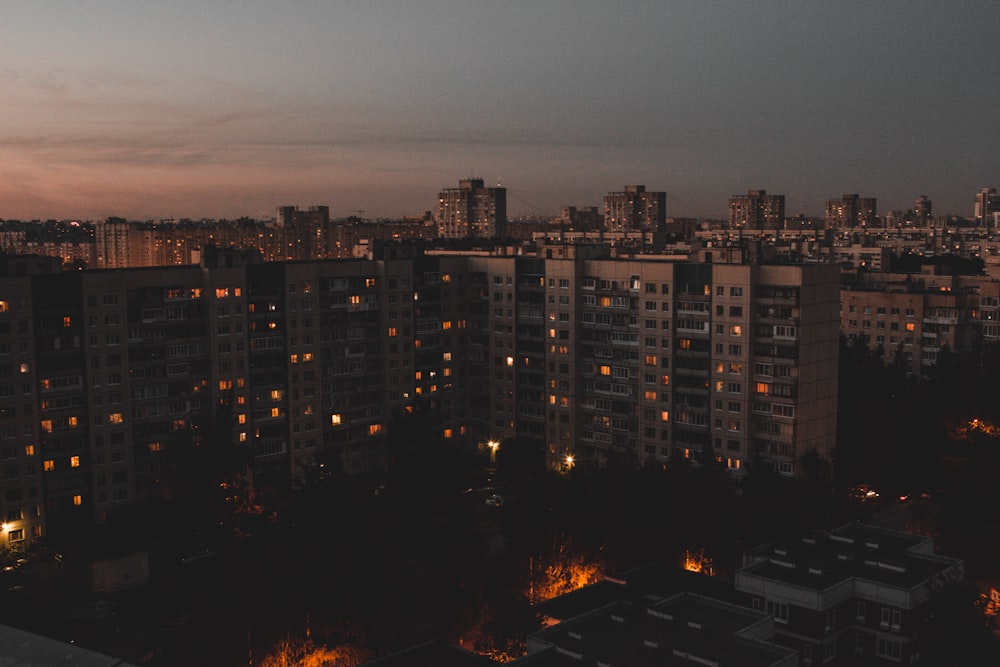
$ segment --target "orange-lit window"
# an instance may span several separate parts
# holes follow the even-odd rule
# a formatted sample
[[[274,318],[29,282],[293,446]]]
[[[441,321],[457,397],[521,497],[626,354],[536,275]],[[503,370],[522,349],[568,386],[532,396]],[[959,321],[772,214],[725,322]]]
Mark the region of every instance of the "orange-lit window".
[[[31,457],[29,456],[34,456],[35,452],[35,448],[33,444],[29,444],[25,446],[25,455]]]
[[[80,467],[80,457],[77,455],[75,455],[70,457],[70,467],[76,468],[75,467]]]
[[[78,418],[75,416],[71,416],[67,418],[67,425],[70,427],[74,428],[78,426]]]
[[[281,400],[283,397],[283,390],[279,389],[273,389],[270,393],[270,398],[273,400]]]
[[[280,417],[281,415],[281,411],[280,407],[272,407],[270,413],[272,418],[273,417]]]
[[[158,452],[162,451],[162,444],[159,442],[152,442],[147,444],[148,452]]]
[[[122,413],[117,412],[115,413],[109,413],[108,418],[109,423],[115,424],[119,424],[123,423],[123,417]]]
[[[420,348],[421,346],[421,341],[418,339],[414,339],[413,344],[415,349],[416,348]]]
[[[63,321],[63,326],[68,328],[72,326],[72,318],[69,316],[64,316]]]
[[[218,387],[220,391],[224,391],[232,389],[232,380],[220,380],[218,383]]]
[[[50,471],[54,470],[54,460],[46,460],[44,461],[43,462],[43,470],[46,471]]]
[[[51,420],[42,420],[40,423],[41,430],[47,433],[51,433],[53,429]]]
[[[299,360],[299,355],[297,354],[291,354],[289,359],[291,364],[297,364]]]
[[[354,305],[358,305],[361,303],[361,299],[360,295],[350,295],[349,300],[350,304]]]
[[[82,496],[78,494],[73,496],[73,502],[74,506],[78,506],[82,505]]]
[[[237,287],[233,289],[233,294],[236,298],[241,296],[241,288]]]
[[[398,329],[395,327],[389,327],[388,329],[388,333],[389,337],[394,337],[398,336]]]
[[[422,379],[422,371],[416,371],[414,375],[416,381],[417,380],[418,381]]]
[[[309,352],[307,352],[302,354],[302,361],[305,362],[310,362],[314,359],[313,353]]]
[[[757,382],[756,385],[756,393],[761,395],[768,396],[770,393],[770,384],[763,382]]]
[[[442,372],[443,376],[447,377],[451,377],[452,371],[450,367],[444,367]]]
[[[514,364],[514,359],[512,356],[508,356],[507,358],[506,356],[506,365],[511,368]]]
[[[557,400],[557,396],[553,394],[550,394],[549,398],[549,402],[551,405],[555,405]]]
[[[237,420],[238,424],[242,425],[246,424],[247,418],[246,414],[244,413],[240,413]]]
[[[370,288],[371,287],[375,287],[376,285],[376,278],[372,277],[370,277],[365,279],[365,286]]]
[[[20,372],[21,374],[25,374],[29,372],[29,365],[26,363],[21,363],[20,366]]]
[[[216,298],[229,298],[229,288],[217,288],[215,291]]]
[[[451,352],[443,352],[442,357],[443,361],[450,361],[452,360],[452,356]]]
[[[237,397],[236,402],[239,405],[244,405],[246,402],[246,397],[241,395]]]
[[[335,425],[340,425],[342,422],[342,415],[340,414],[332,414],[331,417],[331,424],[337,426]]]
[[[245,432],[240,432],[239,435],[239,442],[242,443],[246,443],[247,441],[247,433]]]
[[[655,355],[645,355],[644,360],[645,365],[650,366],[658,366],[658,357]]]
[[[269,329],[273,330],[277,328],[277,323],[274,321],[270,321],[267,325]]]
[[[661,377],[660,381],[661,385],[669,385],[670,383],[670,376],[667,374],[663,374],[665,375],[661,375]]]
[[[443,430],[443,437],[446,438],[451,438],[453,434],[452,428],[448,428]]]
[[[905,326],[906,330],[907,331],[911,332],[915,331],[915,323],[911,322],[907,322]]]
[[[382,428],[380,424],[371,424],[368,429],[369,435],[375,435],[381,432]]]
[[[669,420],[669,411],[665,410],[663,410],[660,417],[662,422],[668,422]]]
[[[678,342],[678,346],[680,349],[687,350],[691,349],[691,345],[692,343],[691,339],[680,339]]]
[[[730,335],[735,336],[742,336],[742,329],[741,325],[733,325],[730,329]]]
[[[450,321],[444,321],[442,324],[442,329],[445,330],[450,330],[452,327],[452,322]]]
[[[611,376],[611,368],[608,364],[599,366],[599,371],[600,375],[605,376]]]
[[[646,391],[645,390],[644,395],[645,400],[654,401],[657,399],[657,392],[655,391]]]
[[[0,313],[7,312],[9,309],[9,302],[4,300],[0,300]]]
[[[550,328],[549,331],[549,337],[552,338],[556,338],[557,332],[555,328]]]

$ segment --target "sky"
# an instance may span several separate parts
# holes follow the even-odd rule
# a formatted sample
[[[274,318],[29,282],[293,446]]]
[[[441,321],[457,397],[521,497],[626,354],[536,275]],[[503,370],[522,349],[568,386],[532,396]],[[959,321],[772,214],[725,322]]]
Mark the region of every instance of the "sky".
[[[932,200],[935,214],[972,215],[974,196],[983,187],[1000,187],[1000,49],[997,45],[1000,3],[993,0],[756,0],[523,0],[114,1],[0,0],[0,219],[223,218],[271,216],[280,205],[329,205],[332,216],[399,217],[433,209],[438,191],[472,175],[507,188],[509,217],[556,214],[561,206],[600,206],[604,195],[636,183],[667,194],[667,216],[725,218],[728,197],[755,188],[786,196],[786,214],[822,215],[825,200],[850,192],[877,198],[879,211],[910,208],[921,193]]]

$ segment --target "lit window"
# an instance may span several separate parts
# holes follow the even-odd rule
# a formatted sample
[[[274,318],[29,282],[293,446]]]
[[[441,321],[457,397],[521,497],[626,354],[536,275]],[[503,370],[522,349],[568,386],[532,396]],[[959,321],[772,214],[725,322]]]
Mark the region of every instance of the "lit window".
[[[247,418],[246,413],[242,413],[238,415],[238,424],[242,425],[246,424]]]
[[[229,294],[228,288],[217,288],[215,292],[216,298],[228,298]]]
[[[514,364],[514,359],[511,355],[506,358],[506,365],[511,368]]]
[[[74,506],[78,506],[82,505],[82,496],[78,494],[73,496],[73,502]]]
[[[644,396],[645,400],[654,401],[657,399],[657,391],[649,390],[644,392]]]
[[[51,433],[53,429],[52,422],[51,420],[42,420],[40,423],[41,430],[47,433]]]
[[[283,397],[283,391],[279,389],[273,389],[270,393],[270,398],[273,400],[281,400]]]
[[[239,435],[239,442],[242,443],[246,443],[247,441],[247,433],[245,432],[240,432]]]
[[[115,424],[119,424],[123,423],[123,417],[122,413],[115,412],[117,413],[110,413],[108,416],[109,423]]]
[[[442,329],[445,330],[450,330],[452,327],[452,322],[450,321],[444,321],[442,324]]]
[[[299,355],[297,354],[291,354],[290,357],[290,363],[293,364],[297,364],[299,360]]]
[[[368,429],[369,435],[375,435],[381,432],[381,424],[371,424]]]
[[[331,417],[331,424],[337,426],[335,425],[340,425],[342,422],[342,415],[340,414],[332,414]]]
[[[23,374],[27,374],[29,371],[29,365],[26,363],[21,363],[20,366],[20,373]]]
[[[600,375],[605,376],[611,376],[611,368],[608,364],[599,366],[599,371]]]
[[[451,438],[453,434],[452,428],[448,428],[443,430],[443,437],[446,438]]]
[[[911,322],[907,322],[905,326],[906,330],[911,332],[915,331],[915,323]]]
[[[159,442],[151,442],[153,443],[148,443],[147,447],[149,452],[158,452],[162,451],[162,444]]]
[[[74,428],[79,425],[78,424],[78,418],[75,416],[71,416],[67,418],[67,425]]]
[[[35,453],[35,449],[34,445],[30,444],[25,446],[25,455],[30,457],[34,455]]]
[[[0,300],[0,313],[7,312],[9,309],[9,302],[4,300]]]
[[[54,460],[45,460],[43,463],[43,470],[46,471],[53,471],[54,469]]]
[[[669,385],[670,381],[669,379],[669,375],[666,374],[662,375],[660,381],[661,385]]]
[[[80,466],[80,457],[77,455],[75,455],[70,457],[70,466],[74,468]]]
[[[661,413],[661,421],[666,422],[670,421],[669,420],[669,411],[665,410],[664,409]]]
[[[280,417],[281,415],[281,411],[280,407],[272,407],[270,413],[272,418],[273,417]]]
[[[69,316],[64,316],[63,321],[63,326],[68,328],[72,326],[72,318]]]
[[[389,327],[388,332],[389,337],[394,337],[398,336],[398,331],[396,327]]]

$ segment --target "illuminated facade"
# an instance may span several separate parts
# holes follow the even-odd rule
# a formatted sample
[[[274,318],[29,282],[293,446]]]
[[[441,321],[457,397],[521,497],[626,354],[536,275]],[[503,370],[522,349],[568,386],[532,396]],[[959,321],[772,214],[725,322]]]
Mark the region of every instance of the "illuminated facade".
[[[430,251],[394,244],[374,248],[369,258],[264,263],[258,253],[206,248],[199,265],[139,269],[57,272],[58,261],[3,280],[0,314],[0,406],[7,417],[3,433],[3,515],[24,523],[27,533],[7,533],[20,541],[81,522],[101,523],[115,507],[156,495],[174,452],[227,441],[249,453],[248,472],[257,483],[299,487],[324,474],[323,465],[356,474],[384,469],[388,462],[387,435],[394,417],[420,410],[440,441],[471,448],[491,440],[545,451],[551,468],[602,465],[614,459],[663,464],[672,456],[715,459],[738,475],[753,460],[794,475],[802,455],[811,448],[827,457],[835,442],[839,275],[837,265],[770,265],[751,260],[742,247],[704,248],[686,259],[651,255],[614,257],[606,244],[550,244],[476,252]]]
[[[506,207],[507,192],[503,187],[485,187],[483,179],[477,178],[460,180],[459,187],[442,190],[438,195],[438,201],[434,214],[438,237],[450,239],[475,238],[496,238],[506,235],[507,212]]]
[[[647,191],[644,185],[626,185],[623,192],[608,193],[604,198],[604,212],[603,225],[606,230],[618,232],[625,231],[662,231],[666,223],[666,193]]]
[[[764,190],[750,190],[747,195],[735,195],[730,197],[728,205],[728,223],[730,229],[745,229],[752,230],[759,229],[776,230],[784,228],[785,212],[785,195],[770,195]]]
[[[877,226],[876,198],[861,198],[856,194],[845,194],[839,199],[826,200],[824,221],[827,228],[834,229],[839,229],[861,227],[871,228]]]

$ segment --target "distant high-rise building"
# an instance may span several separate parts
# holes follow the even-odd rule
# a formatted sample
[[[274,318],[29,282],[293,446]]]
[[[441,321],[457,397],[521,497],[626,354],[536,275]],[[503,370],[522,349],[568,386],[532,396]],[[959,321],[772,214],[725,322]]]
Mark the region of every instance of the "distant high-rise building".
[[[836,229],[862,227],[873,227],[876,223],[876,198],[863,198],[856,194],[845,194],[839,199],[826,200],[824,221],[827,227]]]
[[[986,226],[996,226],[1000,217],[1000,195],[997,194],[996,188],[983,188],[976,196],[974,215],[977,225]]]
[[[483,179],[477,178],[460,180],[459,187],[442,190],[438,196],[438,202],[434,216],[439,238],[494,238],[502,236],[506,233],[507,212],[506,207],[507,188],[497,187],[485,188]]]
[[[610,231],[631,231],[635,230],[652,231],[662,231],[665,224],[665,192],[648,192],[643,185],[626,185],[623,192],[608,193],[604,198],[604,228]]]
[[[932,217],[932,202],[924,195],[919,195],[915,201],[914,208],[914,213],[917,219],[922,222],[929,221]]]
[[[759,229],[779,229],[783,227],[785,215],[785,195],[768,195],[765,190],[750,190],[747,195],[735,195],[729,198],[729,228]]]

